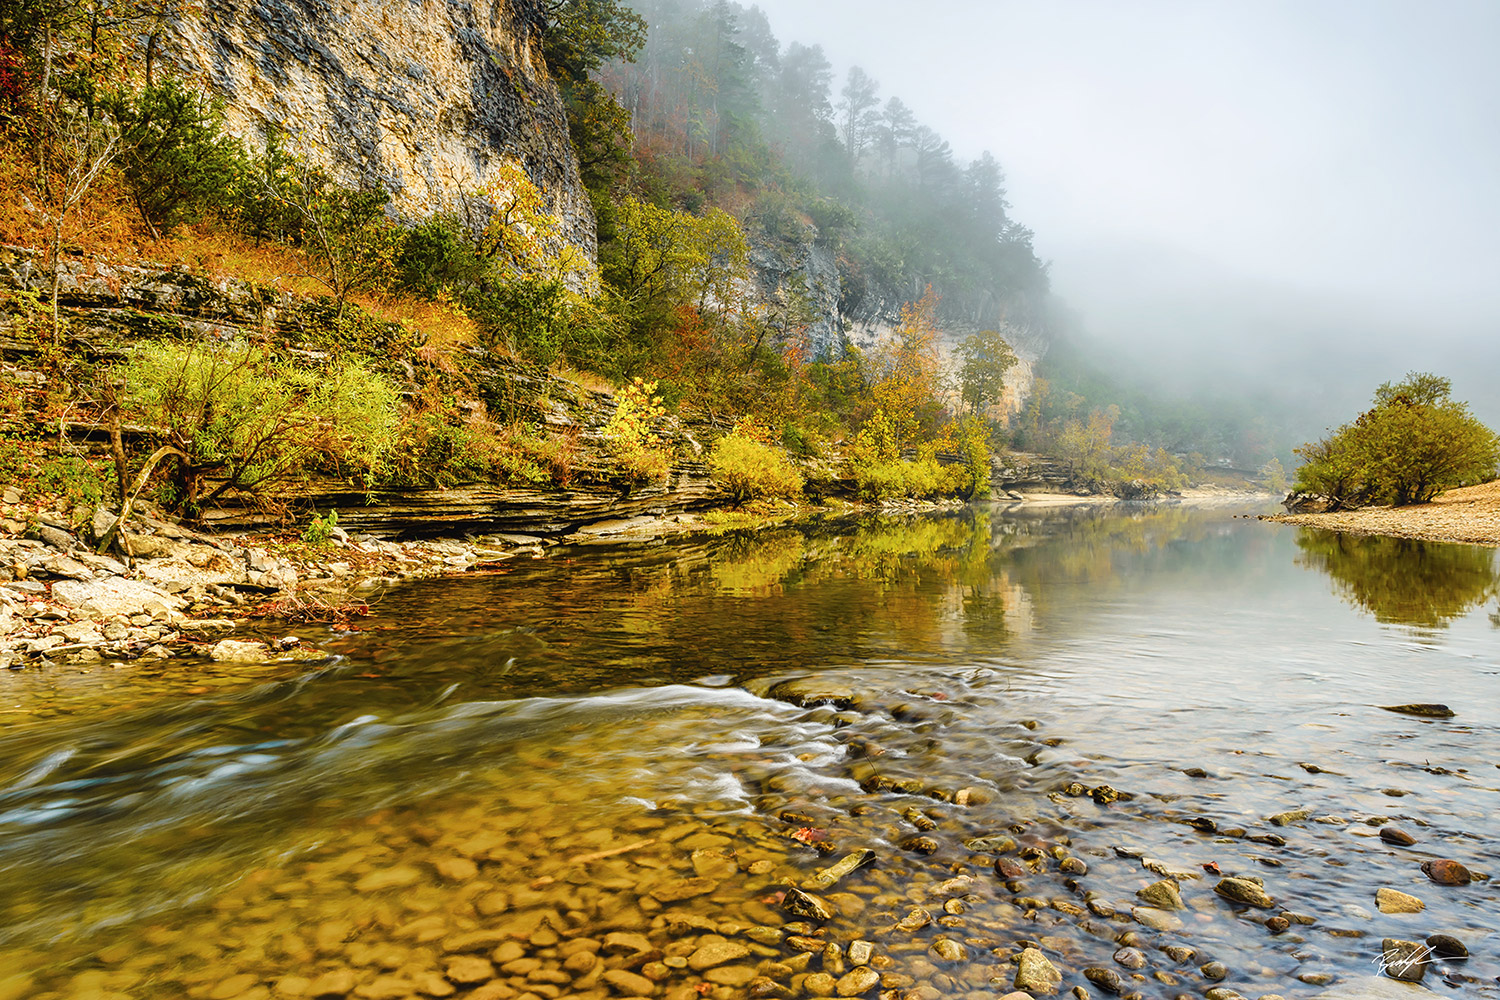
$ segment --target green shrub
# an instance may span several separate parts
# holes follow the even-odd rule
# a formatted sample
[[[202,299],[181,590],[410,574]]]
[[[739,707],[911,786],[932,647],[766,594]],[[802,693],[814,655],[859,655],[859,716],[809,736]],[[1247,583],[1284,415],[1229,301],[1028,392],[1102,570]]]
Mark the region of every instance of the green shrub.
[[[802,493],[804,478],[784,452],[766,442],[767,433],[750,421],[742,421],[732,432],[715,443],[707,459],[713,481],[730,493],[737,503],[762,498],[794,497]]]
[[[430,300],[435,300],[444,292],[461,297],[481,283],[488,266],[479,253],[477,245],[461,221],[451,215],[436,215],[407,230],[401,249],[395,260],[395,287]]]
[[[77,456],[61,456],[43,463],[36,472],[36,485],[41,491],[61,496],[67,499],[71,505],[92,507],[104,502],[113,490],[114,475],[112,466],[102,470],[84,458]]]
[[[252,345],[160,342],[141,344],[125,367],[126,407],[136,419],[153,430],[161,444],[175,450],[174,502],[191,512],[228,489],[253,491],[265,484],[318,469],[365,482],[377,474],[394,439],[399,397],[393,384],[358,360],[337,360],[317,369],[296,367]],[[205,477],[218,477],[224,481],[206,498],[201,491]]]
[[[406,231],[385,217],[390,194],[380,189],[352,189],[336,183],[323,169],[287,150],[273,133],[263,154],[253,159],[242,173],[236,216],[241,230],[257,239],[272,239],[301,247],[317,266],[311,276],[327,287],[341,315],[348,295],[354,291],[386,288],[396,279]]]
[[[1295,450],[1305,461],[1297,472],[1294,489],[1326,498],[1332,510],[1371,502],[1401,505],[1427,502],[1444,489],[1479,482],[1494,476],[1500,459],[1500,437],[1470,414],[1466,405],[1450,399],[1451,381],[1425,373],[1409,373],[1404,382],[1383,384],[1377,389],[1373,407],[1329,437]]]
[[[488,344],[542,365],[549,365],[559,356],[567,338],[569,322],[566,288],[559,282],[538,277],[503,282],[475,301],[469,313],[481,324],[483,340]]]
[[[380,483],[386,485],[449,487],[463,483],[490,482],[532,486],[565,485],[571,481],[577,450],[575,435],[551,435],[536,426],[522,423],[497,424],[488,419],[481,404],[461,405],[456,397],[429,383],[422,394],[405,408],[394,441],[383,465]]]
[[[655,393],[657,383],[636,378],[616,392],[617,410],[602,431],[612,458],[620,469],[633,481],[663,480],[671,468],[671,456],[652,426],[666,411]]]
[[[962,487],[954,473],[954,469],[965,478],[967,473],[959,466],[945,468],[934,457],[915,460],[882,460],[854,463],[851,470],[861,495],[870,500],[882,500],[904,498],[930,498],[955,493]]]
[[[336,510],[331,510],[325,515],[319,515],[314,511],[307,527],[302,533],[301,540],[307,544],[320,547],[325,546],[332,540],[334,530],[337,526],[338,518]]]
[[[119,126],[124,180],[137,209],[151,231],[162,234],[211,210],[227,210],[232,203],[234,182],[245,173],[245,152],[239,141],[225,131],[221,101],[190,90],[176,78],[168,77],[159,84],[147,86],[137,93],[122,91],[110,96],[106,108]]]

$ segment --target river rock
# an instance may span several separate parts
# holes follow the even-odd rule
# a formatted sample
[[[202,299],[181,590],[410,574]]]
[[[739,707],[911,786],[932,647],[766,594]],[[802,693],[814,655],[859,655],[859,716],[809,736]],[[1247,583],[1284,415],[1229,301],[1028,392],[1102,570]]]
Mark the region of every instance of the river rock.
[[[1146,956],[1136,947],[1123,947],[1114,952],[1113,959],[1117,964],[1133,971],[1143,968],[1147,963]]]
[[[1030,874],[1029,870],[1018,861],[1008,857],[1001,857],[996,859],[994,866],[996,874],[1003,879],[1009,880],[1023,877]]]
[[[793,996],[792,992],[784,986],[768,976],[761,975],[753,979],[749,984],[748,995],[754,1000],[790,1000]]]
[[[306,990],[306,996],[314,999],[326,997],[343,997],[352,992],[358,982],[353,969],[341,968],[322,973],[313,980]]]
[[[1418,898],[1388,887],[1382,887],[1376,891],[1376,900],[1378,909],[1383,913],[1416,913],[1425,909],[1425,904]]]
[[[818,997],[830,997],[835,994],[837,986],[837,980],[827,973],[819,972],[807,975],[803,981],[802,988],[809,996]]]
[[[869,992],[877,987],[880,983],[880,976],[876,971],[868,967],[862,966],[851,970],[837,981],[835,991],[839,997],[848,997],[859,996]]]
[[[452,856],[439,859],[434,866],[438,874],[448,880],[456,882],[465,882],[473,880],[478,874],[478,867],[472,860],[459,856]]]
[[[836,914],[830,905],[818,898],[795,888],[789,888],[783,897],[782,908],[793,915],[819,922],[828,922]]]
[[[1062,981],[1062,974],[1038,948],[1024,948],[1020,955],[1014,985],[1019,990],[1024,990],[1033,994],[1039,993],[1048,995],[1057,994]]]
[[[973,851],[984,853],[1004,854],[1016,850],[1017,844],[1014,838],[1006,835],[985,836],[964,841],[964,846]]]
[[[722,880],[735,874],[738,868],[733,852],[723,848],[704,848],[693,851],[690,857],[695,873],[699,877]]]
[[[902,919],[895,924],[895,930],[906,932],[913,932],[931,924],[932,920],[931,913],[922,907],[913,907]]]
[[[395,866],[391,868],[378,870],[364,875],[355,884],[355,889],[361,893],[374,892],[395,888],[404,888],[419,882],[423,876],[419,869],[409,866]]]
[[[219,982],[207,994],[209,1000],[229,1000],[240,995],[259,982],[259,978],[251,973],[240,973]]]
[[[164,591],[143,582],[114,578],[86,581],[64,580],[53,584],[52,596],[55,601],[79,610],[93,617],[106,618],[140,613],[151,604],[169,608],[176,606],[177,601]]]
[[[703,973],[703,978],[712,983],[737,989],[747,985],[757,977],[757,971],[751,967],[726,965],[710,969]]]
[[[938,959],[950,962],[959,962],[964,961],[968,958],[967,950],[959,942],[945,936],[936,938],[929,949],[929,954]]]
[[[1451,718],[1456,715],[1447,705],[1435,703],[1413,703],[1388,706],[1379,706],[1385,711],[1422,717],[1435,718]]]
[[[1177,910],[1184,909],[1184,905],[1177,882],[1171,879],[1163,879],[1137,891],[1136,896],[1155,907],[1166,910]]]
[[[1297,809],[1276,813],[1266,819],[1274,826],[1282,827],[1306,820],[1310,815],[1310,809]]]
[[[1442,958],[1453,959],[1465,959],[1469,957],[1470,952],[1462,942],[1453,936],[1445,934],[1433,934],[1427,938],[1425,943],[1432,949],[1433,953]]]
[[[1169,932],[1179,930],[1184,926],[1182,920],[1170,912],[1154,907],[1143,906],[1132,908],[1131,913],[1133,918],[1139,923],[1153,930],[1164,932]]]
[[[712,892],[720,885],[716,880],[699,877],[685,878],[672,879],[653,887],[648,895],[660,902],[675,902]]]
[[[742,945],[720,938],[707,938],[700,946],[687,957],[688,966],[695,971],[701,971],[742,959],[750,954],[749,949]]]
[[[850,943],[847,950],[846,957],[851,966],[869,965],[873,957],[874,947],[872,942],[860,939]]]
[[[47,524],[40,524],[36,530],[36,536],[46,544],[60,551],[67,552],[77,545],[77,539],[67,532]]]
[[[1266,909],[1274,907],[1274,901],[1261,885],[1248,879],[1238,878],[1223,878],[1215,885],[1215,892],[1225,898],[1235,902]]]
[[[209,652],[210,658],[217,662],[230,662],[253,663],[263,662],[272,658],[275,655],[268,644],[260,642],[224,639],[214,645]]]
[[[1381,971],[1391,978],[1407,982],[1420,982],[1425,975],[1429,950],[1424,943],[1387,938],[1382,941]]]
[[[819,870],[809,879],[803,882],[801,887],[806,890],[824,890],[832,886],[847,875],[874,862],[876,858],[875,851],[868,849],[861,849],[847,855],[834,865]]]
[[[1112,969],[1100,967],[1088,967],[1083,970],[1085,978],[1107,992],[1117,994],[1124,991],[1124,983],[1119,973]]]
[[[489,960],[474,955],[462,955],[447,960],[443,975],[450,981],[462,986],[476,985],[494,979],[495,969]]]
[[[769,696],[775,699],[810,708],[820,705],[829,705],[839,710],[860,710],[862,698],[851,686],[829,679],[815,676],[780,682],[770,689]]]
[[[1455,886],[1469,885],[1473,879],[1472,873],[1463,865],[1456,861],[1443,859],[1424,861],[1420,866],[1422,871],[1432,881],[1440,885]]]
[[[1211,961],[1201,966],[1199,970],[1204,977],[1215,982],[1220,981],[1227,977],[1229,971],[1227,967],[1224,963],[1217,961]]]
[[[624,996],[648,997],[653,995],[656,989],[655,984],[645,977],[622,969],[605,971],[600,978],[615,992]]]
[[[1088,874],[1088,866],[1083,860],[1075,857],[1069,857],[1064,859],[1060,862],[1059,869],[1062,873],[1077,876],[1083,876]]]
[[[623,954],[632,955],[655,951],[654,947],[645,935],[632,932],[615,931],[605,935],[602,943],[601,950],[608,954]]]
[[[1401,828],[1387,825],[1378,830],[1380,838],[1385,843],[1397,846],[1413,846],[1416,842],[1416,838]]]

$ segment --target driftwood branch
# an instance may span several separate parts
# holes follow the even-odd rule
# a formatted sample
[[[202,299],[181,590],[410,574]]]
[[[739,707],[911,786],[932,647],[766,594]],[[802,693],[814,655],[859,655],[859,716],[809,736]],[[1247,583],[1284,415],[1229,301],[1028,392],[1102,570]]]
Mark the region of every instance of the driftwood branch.
[[[122,499],[120,512],[115,522],[105,533],[99,542],[96,551],[100,554],[106,553],[120,539],[121,548],[125,555],[131,555],[121,533],[121,528],[133,504],[159,462],[168,455],[174,455],[186,461],[190,461],[190,457],[181,450],[171,445],[162,445],[148,458],[129,491]]]

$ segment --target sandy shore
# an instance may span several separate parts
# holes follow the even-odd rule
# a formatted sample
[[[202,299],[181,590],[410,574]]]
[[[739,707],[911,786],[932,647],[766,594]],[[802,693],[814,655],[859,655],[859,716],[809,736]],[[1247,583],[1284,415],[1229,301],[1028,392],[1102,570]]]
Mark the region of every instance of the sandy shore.
[[[1428,504],[1404,507],[1369,507],[1347,512],[1280,515],[1267,515],[1263,519],[1351,532],[1500,546],[1500,480],[1484,484],[1447,491]]]

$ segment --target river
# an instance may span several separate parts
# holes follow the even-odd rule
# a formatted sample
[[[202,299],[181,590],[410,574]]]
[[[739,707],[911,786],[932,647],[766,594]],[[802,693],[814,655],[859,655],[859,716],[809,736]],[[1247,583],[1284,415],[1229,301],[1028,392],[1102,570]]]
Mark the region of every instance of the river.
[[[1492,549],[1346,536],[1258,522],[1229,507],[974,508],[942,515],[841,521],[663,542],[558,547],[487,573],[395,588],[349,629],[297,626],[296,635],[334,654],[325,664],[246,669],[178,661],[8,673],[0,685],[0,998],[269,1000],[273,997],[709,997],[838,995],[995,998],[1013,989],[1020,954],[1033,948],[1062,974],[1058,989],[1169,998],[1220,989],[1297,998],[1353,988],[1380,972],[1383,940],[1445,936],[1425,967],[1425,986],[1456,997],[1500,997],[1500,871],[1500,667]],[[1469,885],[1437,885],[1420,868],[1428,860],[1458,860],[1477,876]],[[1216,894],[1221,877],[1258,879],[1270,908]],[[1382,913],[1381,887],[1419,898],[1420,913]],[[1402,703],[1446,703],[1451,719],[1384,711]],[[831,882],[815,875],[843,859],[869,862]],[[793,886],[805,885],[824,912],[808,914]],[[1408,847],[1382,840],[1384,826],[1411,834]]]

